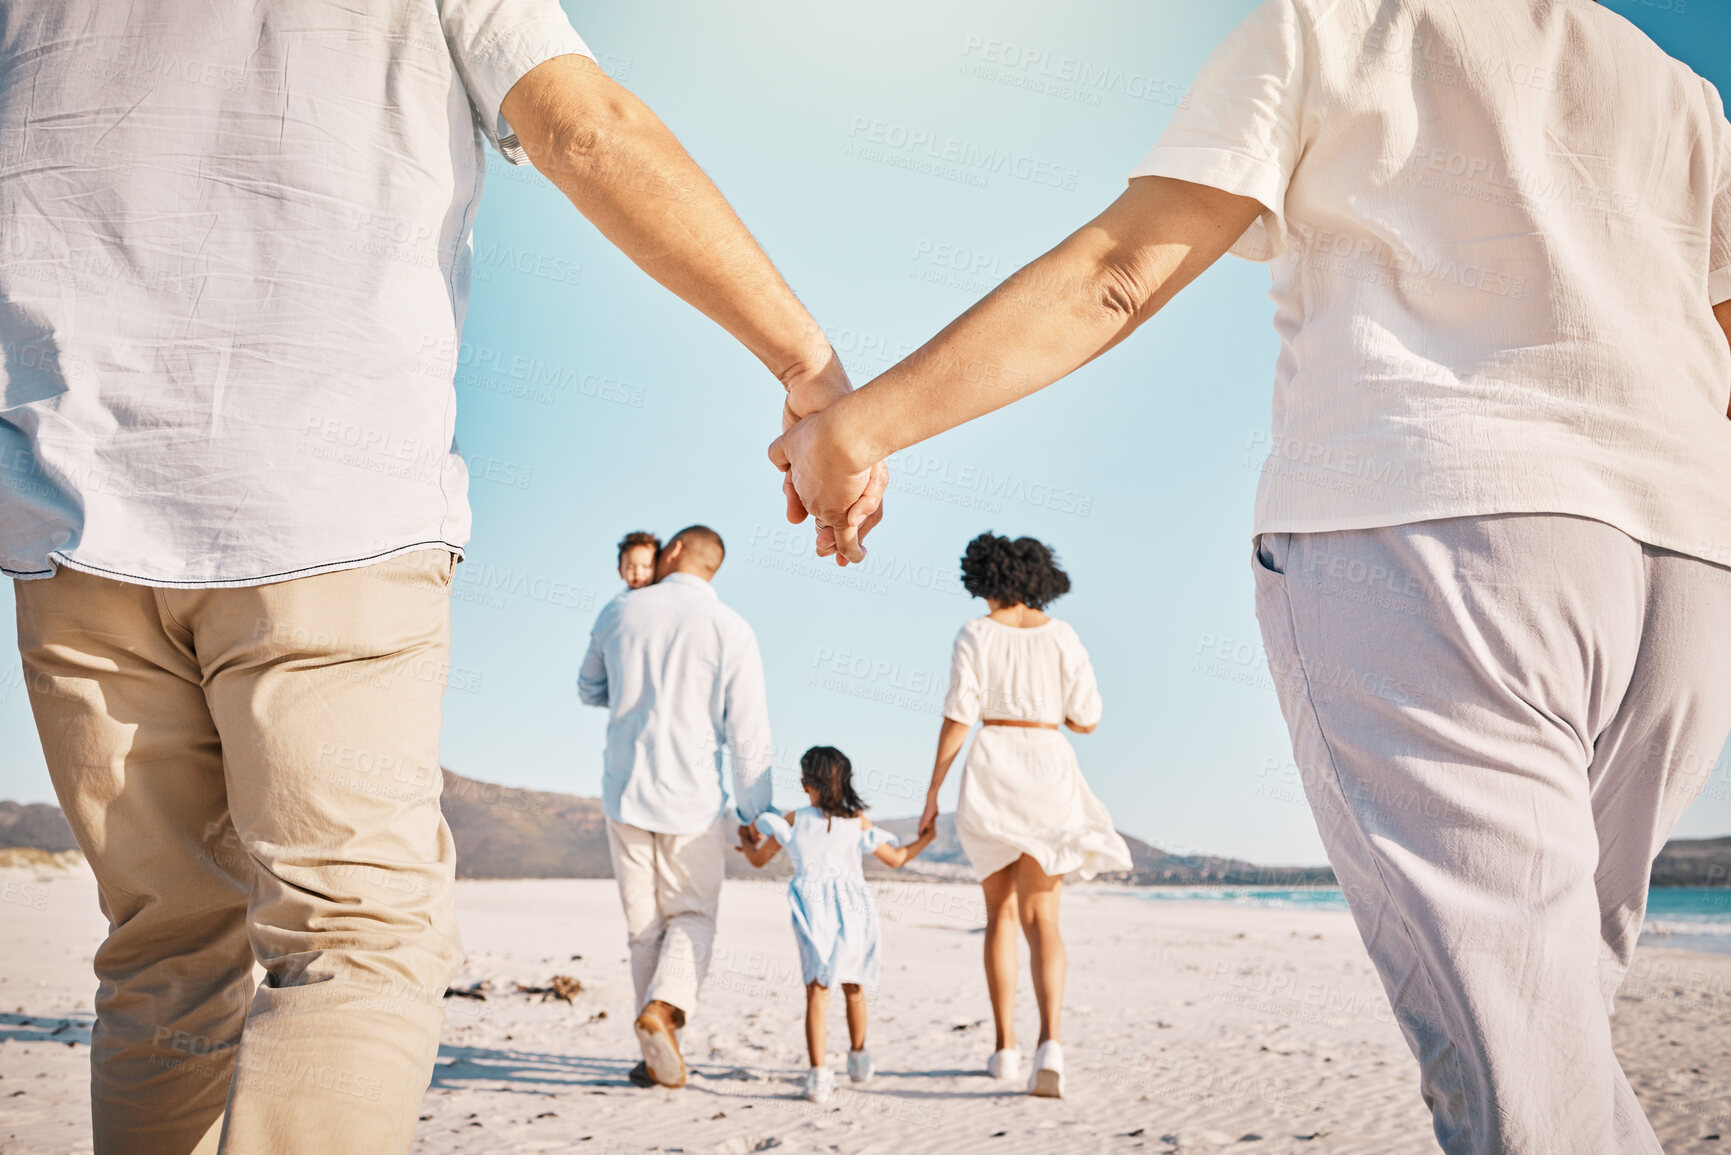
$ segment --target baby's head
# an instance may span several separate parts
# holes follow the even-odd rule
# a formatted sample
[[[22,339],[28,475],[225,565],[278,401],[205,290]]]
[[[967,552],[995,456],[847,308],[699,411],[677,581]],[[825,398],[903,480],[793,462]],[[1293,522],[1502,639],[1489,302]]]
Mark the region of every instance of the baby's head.
[[[628,588],[637,589],[653,583],[657,558],[661,548],[661,542],[654,534],[644,531],[636,531],[627,534],[618,544],[618,571]]]
[[[805,751],[801,759],[801,783],[813,805],[830,817],[859,817],[867,807],[854,789],[851,778],[851,764],[847,756],[834,747],[818,746]]]

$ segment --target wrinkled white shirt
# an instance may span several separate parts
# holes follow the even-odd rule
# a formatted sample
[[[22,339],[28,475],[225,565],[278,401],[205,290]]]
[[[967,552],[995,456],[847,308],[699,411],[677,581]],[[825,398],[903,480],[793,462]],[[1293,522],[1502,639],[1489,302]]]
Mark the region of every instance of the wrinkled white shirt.
[[[1084,728],[1098,725],[1104,707],[1089,653],[1070,623],[1054,618],[1032,629],[1006,625],[987,616],[968,620],[959,631],[953,645],[951,674],[942,716],[968,726],[990,718],[1058,725],[1071,721]]]
[[[1266,210],[1232,251],[1271,264],[1280,345],[1271,432],[1256,505],[1255,532],[1366,528],[1456,516],[1525,512],[1572,514],[1604,521],[1649,544],[1731,565],[1731,350],[1710,309],[1731,297],[1731,133],[1718,92],[1617,14],[1587,0],[1268,0],[1219,46],[1157,146],[1132,174],[1172,177],[1258,199]]]
[[[769,772],[772,750],[763,667],[754,633],[741,615],[724,604],[707,581],[693,575],[674,572],[655,584],[620,594],[598,614],[578,681],[579,698],[586,705],[608,707],[609,718],[604,756],[603,802],[606,815],[614,821],[660,833],[691,834],[708,830],[723,810],[722,749],[731,756],[736,810],[740,824],[748,824],[771,806],[773,783]]]
[[[498,109],[522,74],[554,55],[589,53],[554,0],[261,0],[255,3],[115,3],[108,0],[5,0],[0,22],[0,570],[21,578],[49,577],[59,563],[119,579],[163,586],[247,585],[339,569],[427,546],[462,547],[469,533],[466,469],[454,446],[454,373],[468,289],[470,232],[484,178],[483,136],[518,164],[525,160]]]

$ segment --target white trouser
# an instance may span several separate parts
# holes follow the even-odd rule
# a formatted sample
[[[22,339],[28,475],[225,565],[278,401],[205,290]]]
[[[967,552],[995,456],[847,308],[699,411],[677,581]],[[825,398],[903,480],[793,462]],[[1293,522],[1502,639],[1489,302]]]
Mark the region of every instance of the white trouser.
[[[725,819],[720,818],[707,830],[694,834],[657,833],[610,820],[607,824],[611,857],[625,915],[638,1011],[651,1001],[666,1002],[687,1016],[691,1014],[710,959],[725,862]]]
[[[1652,860],[1713,769],[1731,724],[1731,570],[1643,545],[1602,522],[1532,514],[1461,518],[1367,530],[1262,535],[1254,561],[1261,629],[1309,801],[1359,929],[1415,1056],[1439,1141],[1448,1155],[1660,1155],[1660,1148],[1613,1053],[1608,1008],[1629,966],[1643,918]]]

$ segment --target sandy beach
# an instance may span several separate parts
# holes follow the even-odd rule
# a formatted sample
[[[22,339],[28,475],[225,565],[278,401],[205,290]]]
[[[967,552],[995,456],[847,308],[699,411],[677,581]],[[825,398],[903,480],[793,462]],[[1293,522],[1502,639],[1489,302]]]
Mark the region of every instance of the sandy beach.
[[[1075,886],[1065,898],[1071,974],[1065,1033],[1071,1088],[1063,1102],[1033,1100],[982,1076],[992,1039],[978,958],[982,912],[975,887],[899,878],[875,884],[884,923],[886,967],[872,1010],[870,1042],[882,1074],[820,1107],[796,1097],[803,1056],[797,958],[780,882],[730,881],[724,893],[720,934],[701,1012],[685,1034],[693,1078],[685,1091],[636,1090],[624,1078],[637,1053],[629,1031],[631,990],[616,892],[608,880],[462,881],[457,893],[469,960],[456,986],[482,985],[486,1000],[450,998],[444,1040],[416,1143],[416,1152],[846,1152],[1323,1152],[1401,1155],[1435,1151],[1414,1069],[1345,913],[1147,900],[1124,888]],[[92,952],[104,927],[87,870],[13,870],[0,877],[0,919],[0,1153],[50,1155],[90,1150],[86,1095]],[[1670,1155],[1731,1150],[1731,958],[1645,947],[1617,1008],[1618,1051]],[[514,990],[546,985],[554,974],[578,978],[583,988],[572,1004]],[[1022,1048],[1032,1052],[1034,1008],[1023,983]],[[839,1004],[832,1019],[832,1051],[846,1045]]]

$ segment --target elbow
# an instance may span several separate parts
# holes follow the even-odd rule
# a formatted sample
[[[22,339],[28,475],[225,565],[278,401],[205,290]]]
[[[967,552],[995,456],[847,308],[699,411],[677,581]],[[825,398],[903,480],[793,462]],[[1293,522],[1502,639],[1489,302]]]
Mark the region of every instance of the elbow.
[[[1149,303],[1153,298],[1153,288],[1144,274],[1130,261],[1115,254],[1108,254],[1101,261],[1091,281],[1087,295],[1088,305],[1099,315],[1120,328],[1139,324],[1145,317]]]
[[[607,183],[606,174],[620,164],[619,158],[630,151],[631,142],[644,136],[657,121],[651,111],[625,89],[609,81],[610,90],[595,99],[587,99],[551,118],[533,148],[524,142],[534,167],[569,195],[578,190],[600,192]]]

